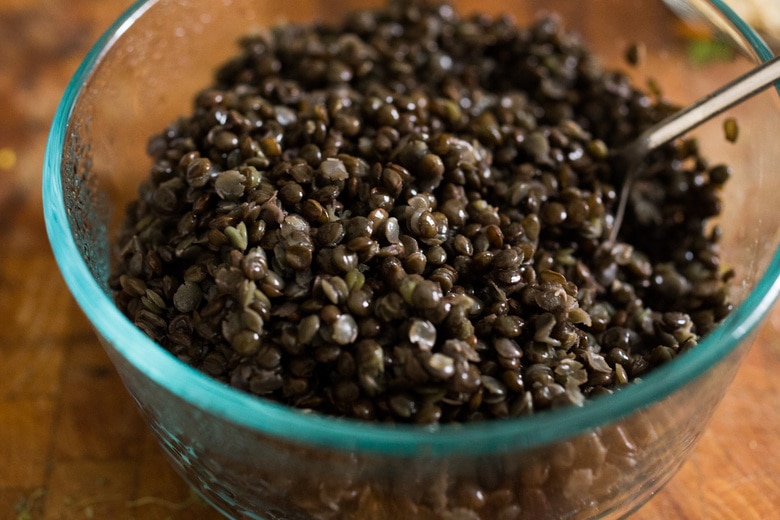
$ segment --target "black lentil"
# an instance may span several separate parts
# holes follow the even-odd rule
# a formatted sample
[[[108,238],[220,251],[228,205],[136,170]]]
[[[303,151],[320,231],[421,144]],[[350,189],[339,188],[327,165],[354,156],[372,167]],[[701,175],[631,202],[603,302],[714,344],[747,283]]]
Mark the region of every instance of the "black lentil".
[[[719,270],[717,232],[705,233],[709,219],[720,212],[720,190],[732,173],[725,164],[708,168],[692,139],[658,149],[633,189],[631,207],[614,242],[610,238],[619,188],[625,174],[610,154],[673,110],[655,88],[648,94],[631,85],[626,74],[601,69],[585,45],[550,16],[520,28],[503,17],[461,16],[444,3],[394,0],[385,8],[354,13],[342,25],[282,26],[266,34],[242,37],[238,54],[216,71],[214,83],[196,97],[192,112],[149,139],[152,170],[126,214],[111,282],[118,305],[142,330],[182,360],[239,389],[324,413],[377,421],[460,422],[522,415],[614,391],[694,345],[730,311],[726,274]],[[488,500],[508,519],[521,507],[473,489],[457,512],[464,519]],[[590,477],[574,472],[560,488],[575,495]],[[522,507],[531,510],[547,499],[528,493]],[[631,64],[641,61],[641,46],[627,51]],[[548,473],[540,469],[532,478],[540,486]],[[727,122],[727,138],[736,139],[736,125]]]

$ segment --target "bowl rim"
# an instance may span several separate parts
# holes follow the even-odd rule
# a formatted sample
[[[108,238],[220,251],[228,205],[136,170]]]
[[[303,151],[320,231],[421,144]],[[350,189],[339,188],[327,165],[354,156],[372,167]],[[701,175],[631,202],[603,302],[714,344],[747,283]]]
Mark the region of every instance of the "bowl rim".
[[[608,424],[658,402],[705,372],[727,356],[754,330],[770,309],[780,293],[780,250],[776,250],[764,274],[746,298],[698,347],[655,369],[638,381],[616,393],[591,400],[584,406],[545,411],[528,417],[464,424],[424,425],[381,424],[309,413],[245,393],[221,383],[180,361],[145,335],[122,314],[94,277],[81,255],[69,226],[62,184],[63,152],[73,110],[92,73],[109,50],[138,18],[156,4],[159,0],[137,0],[104,33],[88,53],[67,86],[53,119],[44,158],[42,192],[45,223],[52,250],[66,284],[106,347],[115,349],[135,369],[175,396],[208,413],[249,430],[296,442],[334,449],[369,452],[398,456],[421,455],[437,456],[455,453],[481,455],[538,447]],[[721,0],[711,0],[712,5],[738,32],[762,61],[770,60],[772,53],[758,34]]]

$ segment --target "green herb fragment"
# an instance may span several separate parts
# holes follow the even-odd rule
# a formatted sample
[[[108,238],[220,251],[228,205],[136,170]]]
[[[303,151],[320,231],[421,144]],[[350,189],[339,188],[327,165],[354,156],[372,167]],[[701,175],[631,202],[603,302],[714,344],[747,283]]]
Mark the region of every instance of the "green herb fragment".
[[[693,64],[700,65],[721,61],[728,61],[734,57],[734,48],[723,40],[713,39],[694,39],[689,42],[687,50],[688,58]]]

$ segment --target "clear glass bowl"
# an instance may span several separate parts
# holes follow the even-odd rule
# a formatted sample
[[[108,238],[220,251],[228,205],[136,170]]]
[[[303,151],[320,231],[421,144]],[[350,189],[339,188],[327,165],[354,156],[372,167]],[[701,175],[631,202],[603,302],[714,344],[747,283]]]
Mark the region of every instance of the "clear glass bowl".
[[[145,153],[147,138],[189,110],[193,93],[208,84],[215,66],[234,53],[236,37],[255,28],[287,21],[336,20],[348,9],[368,2],[278,2],[258,0],[150,0],[138,2],[107,31],[76,72],[56,113],[46,153],[43,183],[46,224],[54,253],[69,288],[91,322],[128,389],[179,473],[212,505],[229,517],[262,519],[563,518],[616,518],[636,510],[674,474],[695,444],[750,344],[755,329],[778,294],[780,214],[777,210],[780,116],[777,92],[766,92],[734,110],[742,134],[736,145],[725,144],[719,122],[708,124],[697,133],[707,156],[734,166],[720,222],[723,228],[723,261],[737,269],[737,309],[698,346],[619,392],[578,406],[519,419],[437,427],[370,424],[303,413],[228,388],[173,358],[129,322],[114,305],[106,285],[113,233],[124,208],[151,165]],[[606,65],[623,67],[623,52],[631,42],[643,42],[647,50],[646,64],[629,72],[639,82],[663,69],[667,96],[682,105],[712,90],[727,72],[735,74],[771,56],[761,39],[720,1],[708,2],[704,14],[737,51],[730,62],[689,63],[672,16],[648,20],[636,14],[661,0],[552,1],[455,2],[461,10],[513,11],[519,23],[529,22],[538,9],[559,12],[567,28],[580,32]],[[588,16],[589,4],[599,4],[606,17]]]

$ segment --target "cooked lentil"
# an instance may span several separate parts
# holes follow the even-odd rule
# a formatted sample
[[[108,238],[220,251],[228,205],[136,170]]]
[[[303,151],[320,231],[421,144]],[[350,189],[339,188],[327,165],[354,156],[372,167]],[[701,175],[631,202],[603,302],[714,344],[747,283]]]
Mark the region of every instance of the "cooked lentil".
[[[612,392],[693,346],[730,311],[726,279],[718,261],[718,231],[706,233],[708,219],[720,213],[720,189],[731,173],[725,165],[709,166],[693,140],[662,146],[632,190],[632,204],[616,242],[609,239],[618,192],[625,173],[612,161],[610,153],[674,110],[657,92],[643,93],[621,72],[602,69],[578,37],[563,30],[553,16],[522,28],[507,17],[461,16],[445,3],[395,0],[382,9],[353,13],[340,25],[289,25],[240,39],[240,52],[219,68],[213,84],[197,95],[191,115],[179,118],[148,141],[154,163],[137,199],[128,207],[111,284],[119,307],[146,333],[180,359],[241,390],[324,413],[377,421],[462,422],[529,414],[542,409],[581,403],[588,397]],[[639,47],[631,48],[628,60],[639,61]]]
[[[730,117],[725,119],[724,124],[724,131],[726,139],[732,143],[737,141],[739,133],[738,123],[737,123],[736,119]]]

